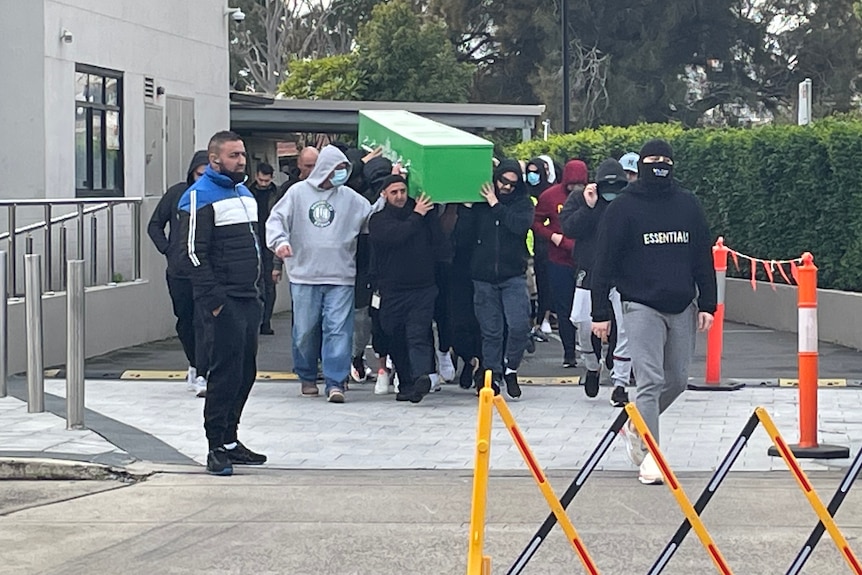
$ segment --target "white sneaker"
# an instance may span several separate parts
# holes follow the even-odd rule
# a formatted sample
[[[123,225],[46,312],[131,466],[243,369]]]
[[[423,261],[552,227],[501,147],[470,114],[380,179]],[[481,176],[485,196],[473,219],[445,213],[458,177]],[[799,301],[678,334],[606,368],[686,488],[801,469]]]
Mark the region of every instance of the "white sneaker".
[[[548,319],[544,319],[541,324],[540,328],[543,333],[547,335],[551,334],[552,333],[552,329]]]
[[[438,392],[442,390],[441,381],[440,383],[441,376],[436,373],[434,374],[430,374],[429,377],[431,381],[431,385],[429,393]]]
[[[194,390],[197,397],[202,398],[206,396],[207,384],[207,380],[202,376],[197,376],[194,381]]]
[[[187,391],[192,392],[196,392],[195,384],[195,380],[197,376],[196,368],[190,366],[188,369],[187,378]]]
[[[651,453],[647,453],[642,462],[639,469],[639,476],[638,478],[641,483],[647,485],[661,485],[663,482],[663,478],[660,470]]]
[[[629,459],[635,466],[641,466],[645,459],[647,453],[643,448],[639,435],[630,420],[621,428],[620,432],[625,442],[626,452]]]
[[[443,352],[437,351],[436,354],[439,377],[446,382],[452,382],[455,378],[456,370],[452,360],[451,353],[447,351]]]
[[[378,372],[374,390],[374,395],[385,395],[389,393],[390,377],[389,373],[385,370],[381,369]]]
[[[367,366],[363,359],[362,364],[362,373],[358,370],[353,361],[351,361],[350,376],[353,381],[357,383],[362,383],[366,382],[371,375],[373,371]]]

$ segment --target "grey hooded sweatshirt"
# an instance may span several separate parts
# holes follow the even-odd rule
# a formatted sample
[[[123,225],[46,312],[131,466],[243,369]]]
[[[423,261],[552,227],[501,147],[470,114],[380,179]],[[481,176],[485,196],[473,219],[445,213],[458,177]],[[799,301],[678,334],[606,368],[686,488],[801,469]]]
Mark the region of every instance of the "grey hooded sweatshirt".
[[[334,285],[351,286],[355,283],[357,238],[360,233],[367,233],[367,225],[374,208],[365,198],[348,186],[342,185],[326,189],[321,188],[338,164],[349,163],[347,157],[335,146],[328,145],[321,151],[314,169],[306,180],[294,183],[274,206],[266,224],[266,245],[274,253],[281,245],[289,245],[293,255],[284,260],[288,278],[293,283],[311,285]]]

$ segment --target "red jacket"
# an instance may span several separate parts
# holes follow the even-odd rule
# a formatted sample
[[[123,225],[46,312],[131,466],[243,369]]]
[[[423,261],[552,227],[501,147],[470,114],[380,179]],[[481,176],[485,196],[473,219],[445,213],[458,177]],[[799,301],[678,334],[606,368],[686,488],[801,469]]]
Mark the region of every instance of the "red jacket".
[[[549,241],[549,261],[556,264],[574,268],[575,264],[572,254],[574,246],[574,239],[564,238],[558,247],[551,240],[551,236],[556,233],[563,234],[559,216],[569,194],[567,186],[573,184],[587,185],[588,173],[586,165],[581,160],[572,160],[565,165],[562,182],[554,185],[542,192],[535,208],[535,215],[532,230],[539,236]]]

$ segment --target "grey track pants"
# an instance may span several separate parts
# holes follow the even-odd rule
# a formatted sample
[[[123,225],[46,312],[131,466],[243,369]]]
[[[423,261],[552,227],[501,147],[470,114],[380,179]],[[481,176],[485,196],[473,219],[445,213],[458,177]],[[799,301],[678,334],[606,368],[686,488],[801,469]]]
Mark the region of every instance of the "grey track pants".
[[[683,313],[675,314],[662,313],[642,304],[623,301],[622,306],[630,353],[637,385],[636,405],[655,439],[659,442],[659,415],[667,409],[686,388],[688,381],[688,372],[695,345],[697,308],[693,302]]]

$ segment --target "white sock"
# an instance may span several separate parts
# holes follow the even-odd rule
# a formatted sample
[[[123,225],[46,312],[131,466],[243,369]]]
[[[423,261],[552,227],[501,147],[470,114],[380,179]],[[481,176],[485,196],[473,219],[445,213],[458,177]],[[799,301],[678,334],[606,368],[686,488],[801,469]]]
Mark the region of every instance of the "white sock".
[[[517,373],[517,371],[513,369],[507,367],[505,370],[505,375],[508,375],[513,373]]]
[[[225,449],[230,450],[232,450],[236,448],[237,447],[237,443],[236,442],[232,442],[232,443],[224,445]]]

